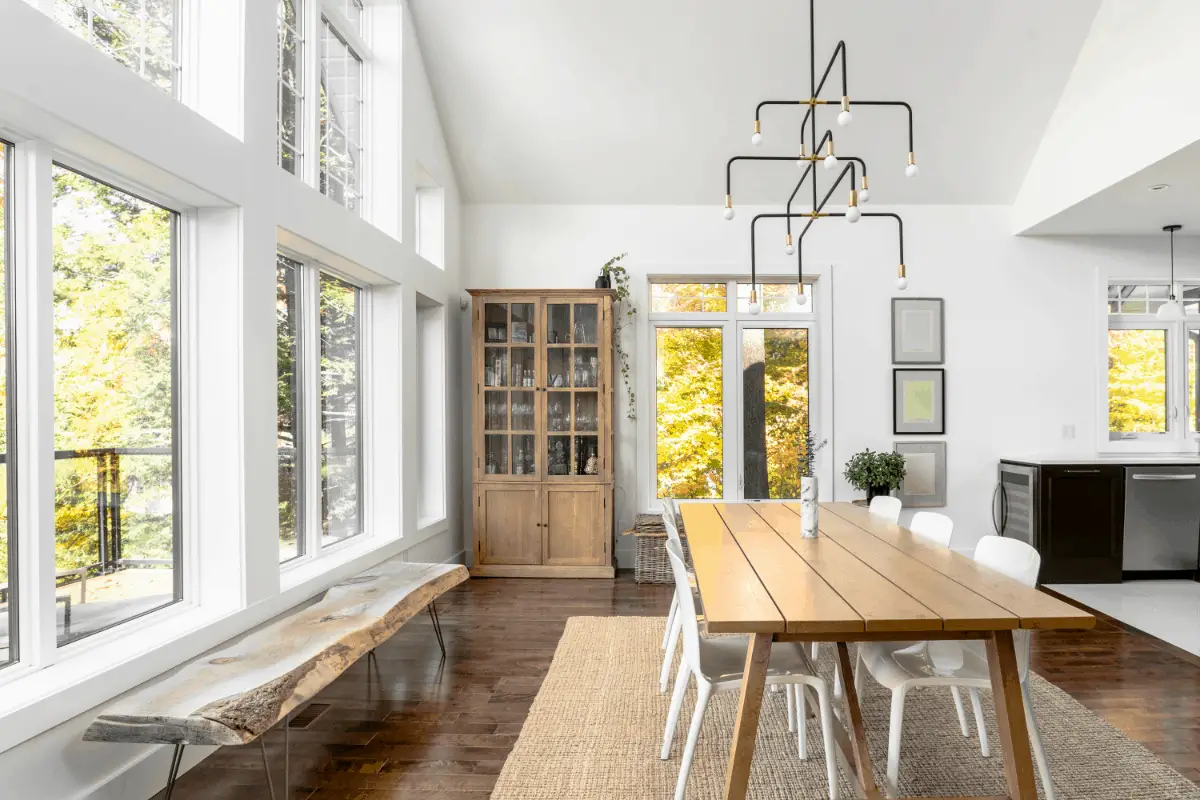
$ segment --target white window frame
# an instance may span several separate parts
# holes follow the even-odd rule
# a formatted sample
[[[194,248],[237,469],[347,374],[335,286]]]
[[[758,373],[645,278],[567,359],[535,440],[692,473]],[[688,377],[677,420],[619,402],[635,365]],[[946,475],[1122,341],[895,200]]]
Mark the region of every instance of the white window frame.
[[[1109,314],[1108,309],[1108,288],[1113,285],[1138,285],[1169,286],[1167,281],[1140,278],[1124,279],[1111,278],[1105,281],[1101,290],[1101,312],[1105,317],[1101,335],[1099,368],[1098,449],[1102,452],[1177,452],[1194,450],[1200,442],[1200,434],[1189,434],[1187,420],[1188,389],[1187,384],[1187,329],[1200,327],[1200,315],[1193,314],[1181,321],[1161,321],[1153,314]],[[1167,430],[1163,433],[1135,433],[1121,434],[1114,438],[1109,428],[1108,359],[1108,330],[1166,330],[1166,360]],[[1175,286],[1177,296],[1181,296],[1183,285],[1178,281]]]
[[[309,141],[306,136],[306,117],[311,98],[308,92],[307,67],[312,58],[311,40],[307,38],[307,11],[313,0],[293,0],[296,11],[296,26],[293,32],[296,37],[297,54],[296,58],[298,67],[296,78],[298,85],[289,87],[295,92],[297,107],[294,150],[294,174],[303,179],[306,162],[311,161]],[[277,103],[276,129],[277,133],[276,154],[277,165],[282,169],[284,144],[282,110],[282,90],[284,86],[282,53],[283,49],[283,34],[277,34],[277,59],[276,72],[278,96]],[[277,10],[276,15],[278,27],[287,25]]]
[[[304,571],[325,557],[373,538],[375,531],[372,511],[371,446],[371,381],[368,366],[371,362],[370,343],[372,292],[371,286],[317,259],[280,244],[276,251],[300,265],[298,280],[300,346],[299,350],[301,450],[297,459],[302,463],[300,510],[298,540],[303,540],[302,553],[280,564],[281,572]],[[328,544],[322,543],[321,460],[320,285],[322,272],[353,286],[360,291],[360,311],[357,323],[357,352],[359,451],[358,487],[361,531]]]
[[[649,312],[643,363],[647,364],[640,382],[648,416],[649,444],[643,457],[643,490],[652,507],[657,507],[657,411],[656,368],[657,329],[664,328],[697,327],[716,328],[722,330],[722,366],[723,434],[722,438],[723,494],[720,500],[733,503],[742,499],[744,483],[742,384],[740,378],[743,330],[759,328],[792,328],[808,330],[809,368],[809,423],[812,430],[821,431],[820,338],[816,276],[804,275],[806,291],[811,293],[807,311],[751,314],[737,311],[737,284],[749,283],[748,276],[730,277],[723,275],[696,276],[654,275],[648,277],[645,297],[651,298],[655,283],[697,283],[726,285],[726,312]],[[762,275],[757,284],[795,283],[794,277]],[[754,502],[784,502],[788,500],[758,500]],[[818,464],[822,463],[822,454],[818,454]]]

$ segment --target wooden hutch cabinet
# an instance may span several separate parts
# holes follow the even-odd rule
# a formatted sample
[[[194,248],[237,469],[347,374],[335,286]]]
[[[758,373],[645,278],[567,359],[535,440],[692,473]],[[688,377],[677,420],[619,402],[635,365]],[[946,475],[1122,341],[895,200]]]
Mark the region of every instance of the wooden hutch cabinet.
[[[613,291],[607,290],[472,290],[472,349],[474,521],[475,576],[510,577],[612,577],[613,479]]]

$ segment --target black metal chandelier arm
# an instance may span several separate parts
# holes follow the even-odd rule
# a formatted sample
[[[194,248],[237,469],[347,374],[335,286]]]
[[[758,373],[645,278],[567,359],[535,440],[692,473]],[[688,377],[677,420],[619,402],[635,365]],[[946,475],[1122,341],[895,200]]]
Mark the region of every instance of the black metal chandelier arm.
[[[915,152],[913,129],[913,112],[912,108],[907,102],[901,101],[870,101],[856,100],[852,102],[856,106],[902,106],[907,111],[909,152]]]
[[[848,96],[847,81],[847,73],[846,60],[847,58],[845,41],[843,40],[838,43],[830,60],[820,81],[817,85],[814,97],[819,97],[823,89],[835,61],[840,53],[842,57],[841,69],[842,75],[842,93],[843,97]]]
[[[897,221],[898,229],[898,234],[899,248],[900,264],[904,266],[904,228],[902,219],[898,214],[887,212],[862,213],[862,217],[890,217]]]
[[[800,160],[795,156],[734,156],[727,161],[726,172],[726,194],[731,196],[731,170],[734,163],[741,160],[762,161],[793,161]],[[838,156],[839,160],[852,161],[857,163],[862,168],[864,176],[866,173],[866,167],[865,163],[861,158],[854,156]]]
[[[786,206],[786,211],[790,214],[792,203],[805,181],[813,171],[814,167],[814,162],[810,161],[788,200]],[[787,219],[787,234],[791,234],[790,216]],[[813,178],[814,184],[816,179],[814,174]]]

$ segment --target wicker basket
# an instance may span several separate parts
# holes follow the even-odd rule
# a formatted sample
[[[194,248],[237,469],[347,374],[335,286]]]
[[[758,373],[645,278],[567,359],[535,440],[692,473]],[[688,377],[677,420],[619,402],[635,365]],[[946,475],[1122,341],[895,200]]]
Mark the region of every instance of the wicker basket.
[[[665,529],[658,515],[641,514],[637,516],[634,528],[624,532],[625,535],[632,535],[636,538],[635,559],[635,581],[639,583],[664,584],[674,583],[669,559],[665,550],[666,534]],[[686,563],[691,569],[691,558],[685,531],[680,523],[680,534]]]

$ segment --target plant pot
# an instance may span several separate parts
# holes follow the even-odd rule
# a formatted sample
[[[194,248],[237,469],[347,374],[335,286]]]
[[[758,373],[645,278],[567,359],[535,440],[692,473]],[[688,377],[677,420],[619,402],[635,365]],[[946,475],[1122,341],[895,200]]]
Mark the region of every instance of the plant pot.
[[[881,496],[889,496],[891,491],[889,487],[885,485],[881,485],[879,486],[873,486],[868,489],[867,499],[868,503],[876,497]]]
[[[609,275],[602,274],[595,280],[595,288],[600,289],[611,289],[611,281]]]
[[[817,477],[801,477],[800,501],[801,511],[801,533],[803,538],[817,538],[819,526],[819,510]]]

